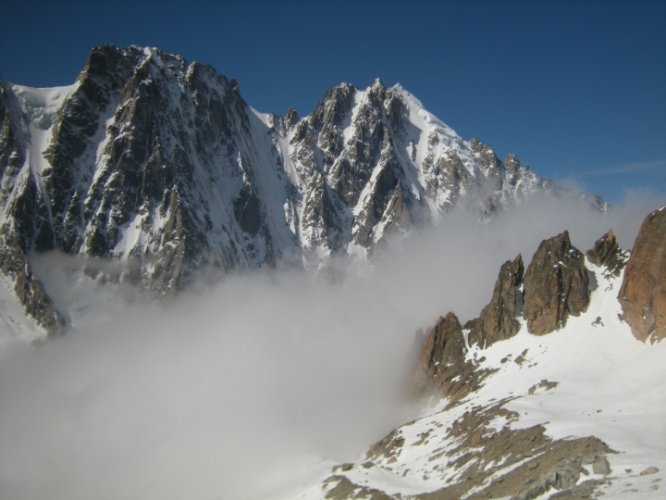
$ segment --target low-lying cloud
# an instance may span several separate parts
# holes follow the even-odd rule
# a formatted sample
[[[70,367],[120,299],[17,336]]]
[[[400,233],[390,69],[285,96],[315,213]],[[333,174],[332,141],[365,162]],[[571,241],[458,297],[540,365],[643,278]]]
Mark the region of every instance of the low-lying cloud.
[[[568,228],[574,244],[584,251],[609,228],[614,229],[622,246],[630,248],[644,216],[665,201],[643,196],[632,197],[606,215],[550,201],[533,201],[483,224],[464,214],[454,214],[434,230],[415,232],[381,252],[370,264],[349,263],[338,266],[343,278],[333,281],[296,271],[265,271],[227,278],[217,286],[158,304],[116,287],[98,288],[76,271],[77,261],[59,255],[44,256],[37,265],[56,298],[71,314],[75,329],[66,336],[37,346],[11,343],[0,354],[0,490],[5,498],[96,499],[216,499],[285,496],[290,487],[301,484],[318,461],[350,461],[393,427],[414,414],[403,395],[414,357],[415,330],[433,325],[438,316],[454,310],[463,321],[474,317],[488,300],[501,263],[521,252],[528,262],[540,241]]]

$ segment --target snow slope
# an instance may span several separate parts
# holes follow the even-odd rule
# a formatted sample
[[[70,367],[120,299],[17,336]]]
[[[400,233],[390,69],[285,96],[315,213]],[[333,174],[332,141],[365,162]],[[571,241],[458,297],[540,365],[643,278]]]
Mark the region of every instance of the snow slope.
[[[28,157],[33,174],[41,174],[47,163],[43,156],[44,151],[51,142],[54,117],[63,104],[74,92],[79,85],[75,83],[71,85],[48,88],[35,88],[13,84],[13,89],[20,102],[21,106],[29,121],[29,129],[31,140]]]

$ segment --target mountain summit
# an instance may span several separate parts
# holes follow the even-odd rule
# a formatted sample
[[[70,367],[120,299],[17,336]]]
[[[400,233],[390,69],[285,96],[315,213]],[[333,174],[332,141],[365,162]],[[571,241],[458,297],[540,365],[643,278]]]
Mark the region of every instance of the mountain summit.
[[[101,46],[93,49],[75,83],[66,87],[36,89],[0,81],[0,230],[3,258],[0,267],[9,278],[24,308],[47,330],[56,330],[67,321],[53,306],[30,267],[29,253],[56,250],[89,258],[111,258],[121,263],[108,278],[127,281],[164,295],[185,286],[200,268],[230,270],[283,264],[317,266],[334,254],[368,255],[392,233],[408,231],[412,226],[436,221],[458,206],[471,207],[485,216],[536,193],[566,193],[551,182],[536,175],[513,155],[501,161],[491,148],[474,139],[465,141],[398,84],[387,88],[378,79],[364,91],[344,82],[328,91],[310,115],[299,118],[293,109],[284,117],[258,113],[240,95],[238,83],[217,73],[212,67],[152,48]],[[587,197],[585,201],[604,207],[600,199]]]

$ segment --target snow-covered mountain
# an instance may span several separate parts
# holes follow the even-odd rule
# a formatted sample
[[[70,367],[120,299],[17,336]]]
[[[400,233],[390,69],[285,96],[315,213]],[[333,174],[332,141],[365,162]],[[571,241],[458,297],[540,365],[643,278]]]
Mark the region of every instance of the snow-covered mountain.
[[[484,218],[539,195],[568,198],[605,210],[604,200],[559,188],[510,156],[503,160],[478,140],[463,140],[400,85],[387,88],[378,80],[364,90],[345,83],[329,90],[311,114],[300,119],[292,109],[283,117],[256,112],[241,98],[238,85],[207,67],[155,49],[95,47],[73,86],[37,90],[0,80],[0,329],[12,339],[0,338],[1,393],[6,404],[0,406],[0,484],[18,497],[88,498],[107,488],[109,497],[161,497],[262,495],[271,498],[584,498],[605,494],[611,498],[662,498],[666,474],[666,397],[658,382],[666,375],[666,207],[647,216],[630,253],[622,250],[610,231],[586,253],[577,249],[566,230],[542,242],[529,260],[515,254],[501,266],[489,303],[463,325],[453,311],[439,318],[410,351],[411,332],[402,329],[406,297],[438,296],[444,286],[459,294],[470,269],[441,280],[434,293],[419,274],[419,290],[404,287],[403,274],[348,296],[352,285],[305,300],[312,291],[299,279],[253,304],[266,282],[231,282],[196,308],[190,295],[153,309],[142,300],[130,308],[109,300],[117,284],[170,295],[204,274],[216,277],[231,270],[286,266],[317,268],[340,256],[369,257],[394,234],[445,221],[456,208],[465,208]],[[409,417],[371,423],[381,433],[421,411],[416,419],[399,426],[356,459],[340,464],[314,447],[289,446],[293,437],[309,441],[325,430],[343,442],[349,417],[340,406],[355,402],[370,416],[401,410],[406,398]],[[35,256],[53,249],[70,257],[75,276],[76,296],[92,292],[88,301],[76,302],[77,332],[37,349],[13,337],[41,338],[30,317],[50,333],[67,328],[67,281],[54,273],[46,290],[50,256]],[[479,267],[479,260],[507,258],[500,242],[460,238],[465,253],[476,244],[482,251],[446,262],[451,267]],[[223,484],[237,474],[237,461],[249,468],[233,487]],[[398,322],[401,342],[391,345],[388,324]],[[369,305],[363,301],[380,287],[388,293]],[[288,472],[272,479],[274,460]],[[442,260],[427,261],[428,273]],[[293,311],[315,309],[311,317]],[[327,328],[342,317],[340,328]],[[201,477],[210,481],[198,491]]]
[[[215,72],[214,68],[151,48],[102,46],[93,49],[73,86],[39,89],[0,82],[0,231],[3,257],[0,268],[9,279],[26,311],[48,330],[56,331],[67,321],[45,293],[30,265],[29,254],[54,249],[91,258],[110,258],[119,263],[105,278],[130,282],[165,295],[185,285],[202,269],[223,271],[279,265],[317,266],[336,254],[368,255],[393,232],[408,231],[412,226],[437,221],[456,206],[470,206],[485,216],[536,193],[567,194],[549,181],[541,178],[511,155],[501,161],[489,147],[474,139],[467,141],[426,110],[416,98],[399,85],[387,88],[378,79],[364,91],[346,83],[329,90],[313,112],[300,119],[292,109],[283,117],[259,113],[242,100],[237,83]],[[602,199],[582,196],[586,202],[604,208]],[[99,273],[99,266],[90,265],[89,274]]]

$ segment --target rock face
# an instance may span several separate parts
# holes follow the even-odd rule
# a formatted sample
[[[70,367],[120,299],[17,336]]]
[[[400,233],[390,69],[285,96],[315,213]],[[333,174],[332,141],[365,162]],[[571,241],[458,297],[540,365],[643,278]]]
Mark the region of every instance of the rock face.
[[[24,305],[27,314],[31,317],[42,327],[52,335],[63,333],[67,324],[66,318],[56,309],[52,300],[45,291],[43,286],[32,270],[28,260],[21,250],[19,245],[12,242],[2,241],[0,245],[0,272],[14,281],[14,292],[20,303]]]
[[[238,83],[219,74],[211,67],[151,48],[100,46],[93,49],[75,83],[67,87],[37,89],[0,82],[0,234],[25,255],[54,249],[88,258],[109,258],[121,262],[125,269],[112,279],[125,280],[162,295],[187,285],[202,269],[224,271],[282,264],[316,267],[334,254],[369,254],[392,234],[441,218],[456,206],[466,206],[486,216],[539,192],[567,196],[567,192],[535,174],[511,155],[502,162],[491,148],[475,140],[465,141],[399,85],[388,88],[378,80],[363,91],[345,82],[328,91],[312,113],[301,118],[291,109],[284,118],[255,111],[241,98]],[[604,208],[601,200],[588,197],[585,202]]]
[[[524,312],[529,332],[539,335],[551,332],[565,325],[569,315],[578,315],[587,309],[590,297],[588,273],[585,266],[583,254],[571,244],[568,232],[566,231],[541,243],[533,257],[526,271],[524,285]]]
[[[462,327],[455,313],[450,312],[444,317],[440,317],[436,325],[428,331],[417,365],[413,387],[417,393],[436,391],[449,397],[452,401],[456,401],[465,395],[474,388],[475,382],[473,378],[474,372],[473,367],[465,361],[465,345]]]
[[[598,266],[606,267],[609,272],[618,277],[626,263],[626,258],[625,254],[619,246],[612,230],[610,230],[594,243],[593,248],[587,251],[586,255],[590,262]]]
[[[623,283],[618,298],[622,306],[624,319],[630,326],[635,337],[643,342],[650,337],[653,342],[666,338],[666,206],[648,215],[644,221],[641,227],[626,267]]]
[[[490,303],[483,308],[479,317],[466,325],[470,332],[468,338],[469,344],[477,344],[482,347],[486,347],[499,340],[507,339],[517,334],[520,327],[517,317],[522,314],[522,292],[521,287],[523,282],[524,268],[522,257],[518,255],[514,260],[505,262],[502,266],[499,273]]]
[[[66,325],[65,317],[59,313],[38,278],[32,270],[27,255],[32,247],[34,241],[42,238],[39,229],[47,216],[47,210],[35,179],[24,168],[29,142],[28,126],[21,110],[20,105],[10,86],[0,79],[0,205],[4,220],[0,227],[0,271],[13,285],[13,291],[28,315],[34,319],[39,326],[52,333],[60,333]]]

